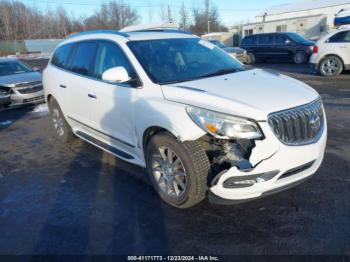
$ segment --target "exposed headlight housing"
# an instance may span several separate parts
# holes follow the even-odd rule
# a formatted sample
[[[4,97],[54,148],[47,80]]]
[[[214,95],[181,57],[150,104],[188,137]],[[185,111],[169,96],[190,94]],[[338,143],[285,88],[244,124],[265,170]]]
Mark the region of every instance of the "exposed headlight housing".
[[[217,138],[222,139],[259,139],[263,137],[263,136],[257,124],[247,119],[237,117],[216,112],[194,107],[187,107],[186,110],[191,119],[202,129],[206,132],[212,135]]]

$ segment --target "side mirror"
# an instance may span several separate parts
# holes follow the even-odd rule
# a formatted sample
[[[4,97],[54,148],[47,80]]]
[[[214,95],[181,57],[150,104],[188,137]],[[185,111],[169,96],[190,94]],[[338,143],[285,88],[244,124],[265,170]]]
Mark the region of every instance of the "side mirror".
[[[126,69],[123,67],[114,67],[105,71],[102,75],[102,80],[107,82],[116,83],[125,83],[131,80],[131,78],[128,73]]]
[[[36,67],[31,68],[33,69],[33,71],[37,72],[41,72],[40,68]]]
[[[285,42],[286,45],[290,45],[292,43],[288,38]]]

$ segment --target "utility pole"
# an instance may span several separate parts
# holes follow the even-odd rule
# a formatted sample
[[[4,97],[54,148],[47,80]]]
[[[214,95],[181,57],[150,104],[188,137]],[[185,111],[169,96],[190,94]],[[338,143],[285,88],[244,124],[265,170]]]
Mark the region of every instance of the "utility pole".
[[[211,21],[209,19],[208,22],[207,29],[209,35],[210,32],[210,25]]]
[[[170,23],[174,22],[172,20],[172,16],[171,12],[170,5],[168,5],[168,22]]]

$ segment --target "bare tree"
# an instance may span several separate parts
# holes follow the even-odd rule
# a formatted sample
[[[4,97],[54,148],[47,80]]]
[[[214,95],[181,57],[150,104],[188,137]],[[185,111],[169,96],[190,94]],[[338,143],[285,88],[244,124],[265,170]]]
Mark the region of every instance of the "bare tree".
[[[188,29],[189,23],[189,17],[187,9],[183,1],[182,4],[182,5],[179,12],[180,19],[179,23],[180,21],[180,28],[185,31]]]

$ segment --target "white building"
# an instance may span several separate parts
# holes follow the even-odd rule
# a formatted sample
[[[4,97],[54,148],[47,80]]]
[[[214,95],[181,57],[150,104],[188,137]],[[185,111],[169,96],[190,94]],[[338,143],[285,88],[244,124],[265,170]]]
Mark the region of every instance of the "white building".
[[[282,32],[286,31],[291,32],[296,32],[310,39],[316,39],[333,27],[334,17],[341,9],[350,9],[350,0],[305,0],[273,7],[258,15],[253,23],[246,24],[242,26],[242,32],[243,36],[259,33]]]

